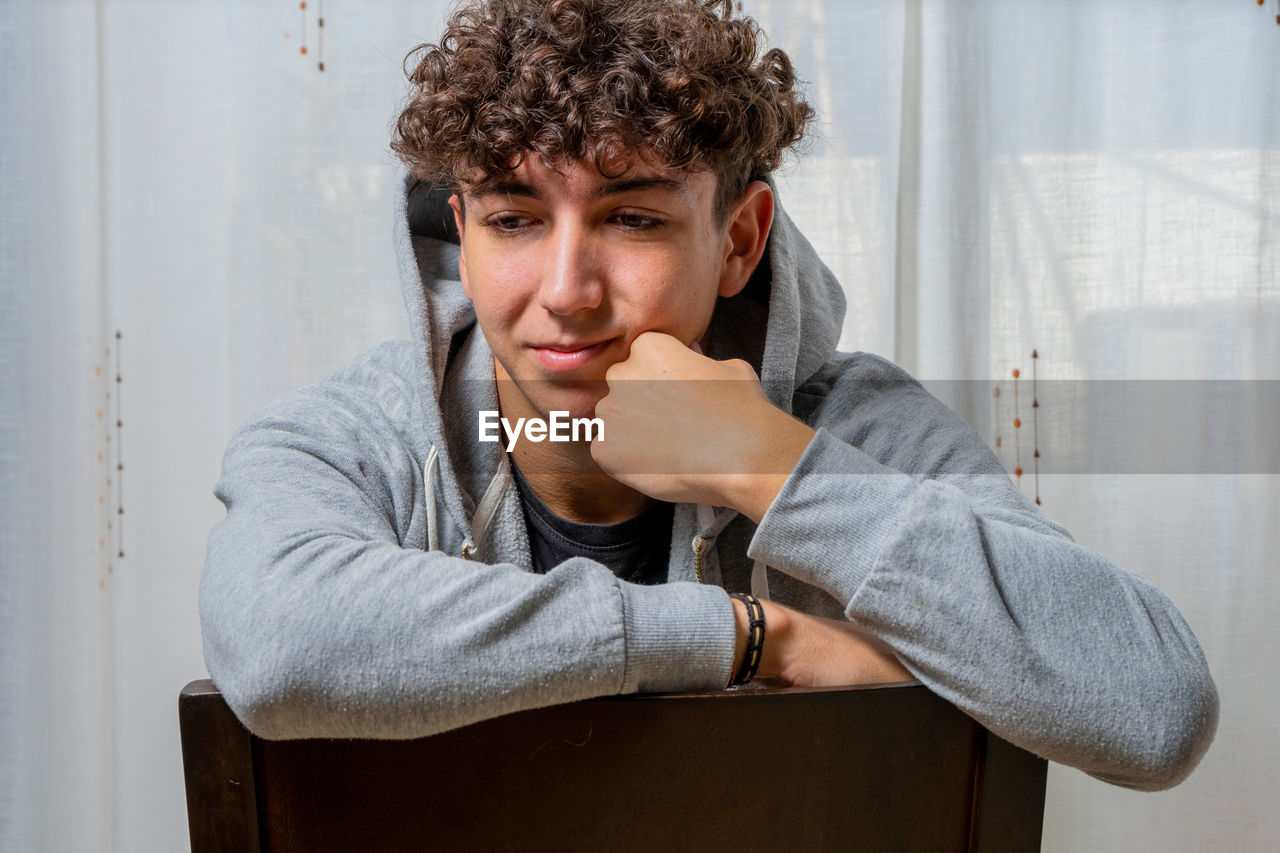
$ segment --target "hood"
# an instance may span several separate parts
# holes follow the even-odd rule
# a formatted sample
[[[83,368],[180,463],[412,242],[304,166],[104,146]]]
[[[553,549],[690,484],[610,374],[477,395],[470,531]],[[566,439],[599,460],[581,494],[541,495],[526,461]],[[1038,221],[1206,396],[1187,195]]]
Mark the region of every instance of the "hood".
[[[419,379],[417,393],[424,439],[441,450],[439,461],[443,482],[459,486],[446,489],[445,502],[449,514],[465,531],[503,459],[500,445],[476,443],[474,413],[479,409],[498,409],[491,354],[482,334],[475,334],[475,311],[463,291],[458,274],[459,238],[447,199],[451,193],[404,175],[397,198],[395,234],[403,294],[415,347]],[[765,254],[747,286],[736,296],[718,299],[706,342],[707,355],[717,359],[742,358],[754,366],[772,403],[790,413],[793,391],[822,367],[835,352],[846,307],[842,288],[785,212],[774,185],[775,214]],[[467,417],[441,416],[452,410]]]

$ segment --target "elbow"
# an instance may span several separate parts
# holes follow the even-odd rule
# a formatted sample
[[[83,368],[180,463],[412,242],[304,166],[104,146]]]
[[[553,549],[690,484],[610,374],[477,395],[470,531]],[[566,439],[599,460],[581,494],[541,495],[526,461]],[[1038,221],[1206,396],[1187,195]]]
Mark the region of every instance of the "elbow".
[[[284,644],[260,644],[248,643],[228,635],[225,644],[206,631],[205,660],[212,681],[235,716],[248,731],[260,738],[273,741],[312,738],[365,737],[361,715],[349,708],[339,679],[307,658],[303,651]]]
[[[1129,788],[1145,791],[1160,791],[1174,787],[1189,777],[1206,753],[1215,736],[1219,715],[1219,697],[1212,678],[1201,660],[1201,665],[1181,678],[1169,681],[1164,688],[1147,691],[1142,700],[1143,709],[1135,718],[1142,721],[1136,740],[1138,747],[1118,774],[1094,773],[1098,778]]]
[[[1173,787],[1186,779],[1198,765],[1210,746],[1216,733],[1219,716],[1219,697],[1216,687],[1205,666],[1194,678],[1184,682],[1182,702],[1173,701],[1163,721],[1164,731],[1154,756],[1152,779],[1156,784],[1149,790],[1161,790]]]
[[[256,653],[242,643],[236,643],[232,637],[220,638],[206,628],[204,642],[205,663],[211,678],[226,703],[243,726],[256,736],[269,740],[280,740],[300,737],[296,719],[290,720],[288,694],[282,679],[272,673],[282,669],[277,663],[267,659],[260,650]]]
[[[279,711],[283,705],[270,695],[234,678],[221,678],[212,674],[215,685],[236,717],[247,730],[257,737],[267,740],[282,740],[299,737],[296,732],[291,732],[283,715]]]
[[[245,601],[233,596],[217,595],[206,585],[201,596],[201,625],[205,665],[211,679],[236,717],[251,733],[264,739],[277,740],[301,737],[296,714],[291,714],[290,696],[298,693],[298,667],[290,661],[290,649],[264,627],[273,624],[271,619]]]

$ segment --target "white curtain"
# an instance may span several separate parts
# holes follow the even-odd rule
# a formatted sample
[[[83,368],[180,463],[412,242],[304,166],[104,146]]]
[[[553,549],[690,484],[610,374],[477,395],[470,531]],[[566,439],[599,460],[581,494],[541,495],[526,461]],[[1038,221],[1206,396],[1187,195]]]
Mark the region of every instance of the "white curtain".
[[[1280,501],[1272,380],[1280,380],[1280,45],[1275,2],[1203,0],[865,0],[747,0],[743,5],[793,57],[823,120],[806,156],[780,176],[782,201],[845,285],[850,305],[843,346],[882,353],[947,391],[1033,495],[1082,542],[1159,585],[1180,606],[1203,642],[1223,698],[1219,738],[1192,779],[1166,794],[1131,794],[1058,766],[1050,771],[1045,850],[1266,849],[1280,833],[1275,673]],[[203,675],[195,597],[207,531],[222,514],[211,493],[227,436],[257,405],[326,373],[380,340],[406,335],[389,238],[395,164],[386,147],[408,49],[438,34],[445,2],[321,2],[82,0],[0,0],[0,296],[0,850],[172,851],[187,843],[175,701],[181,684]],[[1175,397],[1180,418],[1125,435],[1107,431],[1109,416],[1132,417],[1129,404],[1028,408],[1030,377],[1093,405],[1104,380],[1143,380],[1118,388]],[[1136,455],[1163,436],[1191,461],[1136,465]],[[1248,404],[1222,409],[1195,379],[1224,382]]]

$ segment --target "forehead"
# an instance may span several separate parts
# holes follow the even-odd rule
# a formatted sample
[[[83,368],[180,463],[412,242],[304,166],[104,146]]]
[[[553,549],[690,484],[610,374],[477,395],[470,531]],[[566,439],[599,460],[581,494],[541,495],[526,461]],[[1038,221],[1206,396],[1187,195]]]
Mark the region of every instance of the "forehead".
[[[634,155],[620,174],[603,175],[592,161],[582,160],[566,161],[549,165],[544,163],[536,155],[530,154],[510,173],[463,191],[463,195],[469,200],[480,201],[510,197],[524,197],[547,201],[591,202],[623,195],[642,192],[662,195],[695,209],[711,199],[716,185],[715,175],[711,172],[679,170],[650,164]]]

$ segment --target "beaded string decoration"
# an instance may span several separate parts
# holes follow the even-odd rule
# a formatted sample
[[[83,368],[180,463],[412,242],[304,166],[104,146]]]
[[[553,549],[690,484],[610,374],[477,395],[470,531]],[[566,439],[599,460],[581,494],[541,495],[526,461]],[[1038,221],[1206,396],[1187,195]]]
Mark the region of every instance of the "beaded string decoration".
[[[317,67],[320,72],[325,72],[324,51],[324,30],[325,24],[323,0],[317,0]],[[299,0],[298,6],[300,15],[300,38],[299,55],[306,56],[309,52],[306,38],[307,32],[307,15],[308,5],[307,0]],[[284,33],[284,38],[289,39],[291,34],[287,27]]]
[[[317,49],[318,69],[321,73],[325,70],[324,57],[324,27],[325,23],[323,7],[323,0],[317,0],[318,5],[317,26]]]
[[[1040,405],[1038,398],[1038,350],[1034,348],[1031,354],[1032,372],[1031,380],[1032,388],[1032,461],[1035,501],[1037,505],[1041,504],[1039,485],[1039,461],[1041,457],[1038,438],[1038,412]],[[1014,432],[1014,464],[1013,473],[1017,487],[1021,489],[1021,478],[1024,472],[1021,461],[1021,429],[1023,425],[1021,415],[1021,368],[1015,367],[1011,371],[1013,394],[1013,412],[1011,420]],[[993,401],[995,433],[993,443],[999,457],[1003,445],[1002,426],[1005,422],[1001,414],[1002,389],[999,382],[993,388]]]
[[[116,513],[118,522],[116,549],[118,558],[125,558],[124,539],[123,458],[122,430],[123,426],[122,413],[122,334],[118,329],[115,334],[116,344],[116,373],[115,377],[116,395],[116,418],[115,422],[116,448],[116,477],[117,499]]]
[[[1038,351],[1034,348],[1031,355],[1032,361],[1032,390],[1033,400],[1032,404],[1033,422],[1033,446],[1034,450],[1033,459],[1035,494],[1035,502],[1038,507],[1041,503],[1039,489],[1039,466],[1040,452],[1038,444],[1038,412],[1039,406],[1037,390],[1037,373]]]
[[[114,354],[111,345],[104,349],[104,362],[94,366],[95,376],[102,397],[96,414],[101,430],[97,458],[103,480],[97,503],[102,507],[105,530],[99,530],[98,546],[104,557],[105,574],[99,577],[99,589],[105,589],[106,576],[114,573],[114,560],[124,558],[123,441],[122,388],[123,384],[121,350],[122,334],[118,329],[114,334],[115,344]],[[109,381],[112,356],[115,360],[114,382]]]
[[[1020,369],[1015,367],[1012,371],[1014,395],[1014,416],[1013,420],[1015,444],[1015,467],[1014,471],[1017,487],[1021,489],[1021,477],[1023,473],[1021,465],[1020,446],[1020,430],[1022,425],[1020,417],[1019,390]]]
[[[301,16],[300,34],[301,42],[299,53],[306,56],[308,50],[306,43],[306,33],[307,29],[306,14],[307,5],[306,0],[300,0],[299,5]]]

